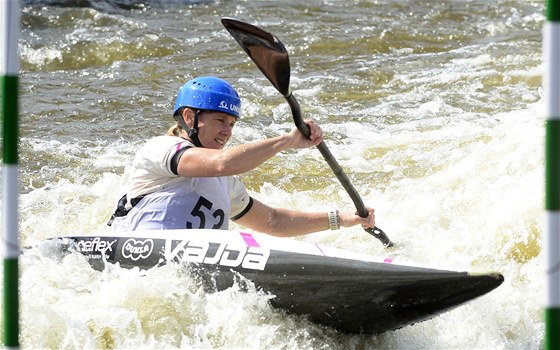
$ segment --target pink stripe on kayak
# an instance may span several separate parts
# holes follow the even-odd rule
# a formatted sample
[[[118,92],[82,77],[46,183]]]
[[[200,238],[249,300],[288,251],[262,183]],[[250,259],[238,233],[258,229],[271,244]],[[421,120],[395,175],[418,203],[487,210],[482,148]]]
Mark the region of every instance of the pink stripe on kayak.
[[[242,232],[240,232],[241,235],[246,243],[249,247],[260,247],[259,245],[251,234]]]
[[[324,257],[325,255],[325,254],[322,250],[319,245],[315,244],[317,248],[321,253]]]
[[[393,259],[391,258],[385,258],[384,261],[384,263],[388,263],[389,264],[393,262]]]

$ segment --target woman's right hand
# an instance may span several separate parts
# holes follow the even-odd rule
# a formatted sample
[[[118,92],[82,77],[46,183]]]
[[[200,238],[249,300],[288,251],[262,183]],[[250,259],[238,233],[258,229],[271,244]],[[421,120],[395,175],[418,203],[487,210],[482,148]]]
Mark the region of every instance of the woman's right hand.
[[[304,135],[295,127],[288,135],[292,141],[292,148],[307,148],[319,145],[323,140],[323,133],[321,127],[317,123],[310,119],[304,121],[309,128],[310,134],[309,139]]]

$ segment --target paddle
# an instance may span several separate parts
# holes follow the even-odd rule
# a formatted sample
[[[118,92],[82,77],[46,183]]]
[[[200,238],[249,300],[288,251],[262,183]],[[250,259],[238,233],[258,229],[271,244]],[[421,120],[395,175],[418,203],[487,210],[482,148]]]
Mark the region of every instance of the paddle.
[[[290,106],[295,124],[299,131],[308,137],[310,132],[302,117],[298,102],[291,92],[289,87],[290,77],[290,66],[288,53],[282,42],[275,36],[253,25],[230,18],[222,18],[222,23],[256,65],[274,86],[285,98]],[[367,217],[367,211],[361,198],[342,169],[323,141],[317,147],[324,158],[353,201],[358,213],[362,217]],[[393,244],[384,232],[376,227],[364,229],[369,233],[381,241],[385,247],[389,247]]]

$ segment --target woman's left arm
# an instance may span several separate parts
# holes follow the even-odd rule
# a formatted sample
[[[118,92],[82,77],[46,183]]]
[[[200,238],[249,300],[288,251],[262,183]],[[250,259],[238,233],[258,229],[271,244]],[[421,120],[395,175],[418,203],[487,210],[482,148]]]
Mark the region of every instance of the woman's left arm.
[[[241,225],[252,229],[256,231],[282,237],[288,237],[297,236],[330,229],[329,216],[328,212],[304,212],[281,208],[273,208],[253,198],[253,204],[250,210],[235,222]],[[339,225],[342,227],[348,227],[360,224],[364,227],[373,227],[375,224],[374,212],[372,208],[368,208],[368,218],[362,218],[355,213],[348,212],[339,214]]]

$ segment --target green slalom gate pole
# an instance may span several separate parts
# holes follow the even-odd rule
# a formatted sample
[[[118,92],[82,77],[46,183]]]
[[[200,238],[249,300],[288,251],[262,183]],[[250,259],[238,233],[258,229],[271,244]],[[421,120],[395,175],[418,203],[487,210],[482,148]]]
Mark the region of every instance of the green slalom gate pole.
[[[550,350],[560,349],[560,0],[548,0],[546,4],[546,11],[547,19],[544,30],[543,41],[543,59],[544,63],[543,84],[546,113],[545,168],[545,206],[547,219],[545,237],[546,268],[547,280],[547,295],[545,315],[545,349]]]
[[[6,349],[14,349],[19,348],[19,266],[18,262],[19,250],[18,217],[19,178],[18,157],[18,74],[19,68],[18,41],[20,33],[20,27],[19,0],[0,0],[0,99],[1,105],[0,110],[2,121],[3,153],[2,182],[2,225],[3,281],[3,307],[4,325],[3,344]]]

